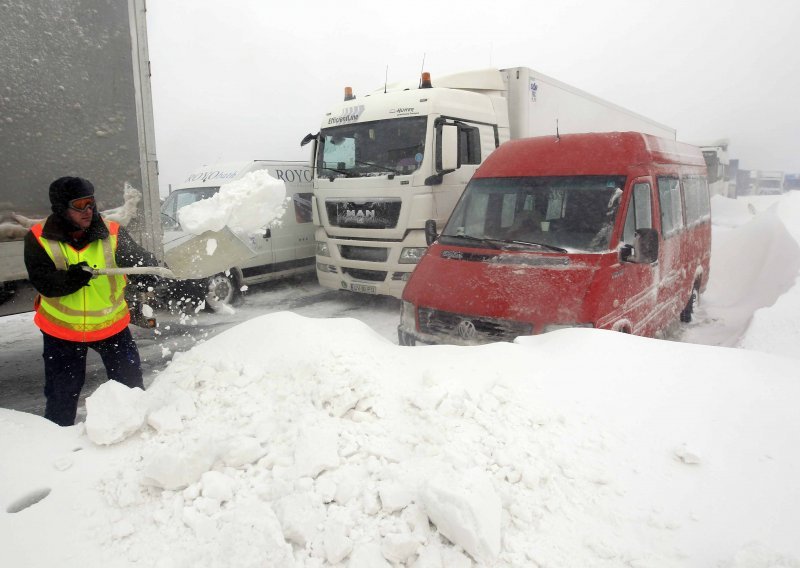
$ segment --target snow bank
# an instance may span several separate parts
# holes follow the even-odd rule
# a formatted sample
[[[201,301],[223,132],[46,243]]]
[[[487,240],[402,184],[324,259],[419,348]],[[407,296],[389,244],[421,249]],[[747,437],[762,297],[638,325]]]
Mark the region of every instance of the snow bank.
[[[259,170],[247,174],[240,179],[221,186],[219,192],[208,199],[197,201],[178,210],[178,220],[185,231],[197,235],[207,231],[218,231],[227,226],[236,233],[250,234],[258,231],[281,217],[286,209],[285,183],[273,177],[265,170]],[[213,249],[208,254],[213,254]]]
[[[795,527],[799,526],[800,424],[794,403],[800,396],[800,373],[794,361],[746,351],[693,346],[593,330],[565,330],[508,344],[473,347],[399,347],[354,320],[316,320],[280,312],[250,320],[177,357],[145,394],[148,422],[170,426],[158,429],[145,425],[114,446],[98,446],[87,440],[80,426],[56,431],[85,447],[72,455],[63,446],[45,446],[54,429],[42,419],[0,411],[0,450],[15,467],[13,492],[0,483],[1,506],[48,486],[53,491],[23,513],[0,515],[0,534],[28,535],[4,545],[11,565],[189,566],[471,566],[747,566],[756,559],[780,558],[790,567],[800,556]],[[75,463],[63,472],[50,466],[65,454]],[[110,397],[103,413],[112,417],[117,404]],[[36,451],[20,448],[17,439],[27,439]]]

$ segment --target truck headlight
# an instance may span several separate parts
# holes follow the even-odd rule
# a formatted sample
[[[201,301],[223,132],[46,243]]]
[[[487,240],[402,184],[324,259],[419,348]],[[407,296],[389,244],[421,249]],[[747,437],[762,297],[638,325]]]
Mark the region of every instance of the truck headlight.
[[[407,247],[402,249],[399,260],[399,263],[404,264],[415,264],[419,262],[422,257],[425,253],[427,249],[426,247]]]
[[[316,241],[316,255],[321,256],[330,257],[329,250],[327,242]]]
[[[572,323],[568,324],[548,324],[543,327],[542,333],[545,333],[561,329],[576,328],[592,328],[595,326],[591,323]]]

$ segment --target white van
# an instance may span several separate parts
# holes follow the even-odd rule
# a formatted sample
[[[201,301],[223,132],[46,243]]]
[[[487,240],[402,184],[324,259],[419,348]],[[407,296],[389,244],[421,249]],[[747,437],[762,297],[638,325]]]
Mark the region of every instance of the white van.
[[[165,248],[184,234],[177,220],[178,210],[192,203],[213,196],[223,184],[236,180],[253,171],[267,170],[270,175],[285,182],[286,195],[292,199],[278,226],[266,227],[263,236],[252,236],[249,244],[254,251],[253,257],[241,265],[202,281],[189,281],[173,283],[170,291],[172,296],[184,297],[188,294],[204,301],[213,310],[232,303],[238,298],[241,287],[314,270],[315,253],[314,226],[312,220],[312,172],[309,163],[260,160],[252,161],[217,164],[202,167],[188,176],[183,183],[172,191],[162,204],[161,211]]]

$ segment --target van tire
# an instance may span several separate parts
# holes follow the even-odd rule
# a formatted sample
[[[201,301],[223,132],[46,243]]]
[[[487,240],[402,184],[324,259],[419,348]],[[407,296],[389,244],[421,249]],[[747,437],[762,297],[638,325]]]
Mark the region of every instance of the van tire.
[[[237,280],[233,273],[229,271],[226,273],[220,273],[209,278],[207,284],[205,299],[206,307],[212,311],[217,312],[234,305],[239,297],[239,292]]]
[[[680,321],[683,323],[690,323],[692,320],[694,310],[697,304],[698,298],[698,291],[696,287],[693,287],[687,304],[684,308],[680,313]]]

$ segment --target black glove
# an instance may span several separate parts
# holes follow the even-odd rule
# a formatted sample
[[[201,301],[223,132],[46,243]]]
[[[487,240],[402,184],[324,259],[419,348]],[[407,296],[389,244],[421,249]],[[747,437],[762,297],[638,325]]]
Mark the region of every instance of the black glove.
[[[67,272],[67,279],[70,284],[85,286],[87,286],[93,275],[90,271],[84,269],[83,266],[87,267],[90,265],[85,261],[80,262],[80,263],[69,266]]]

